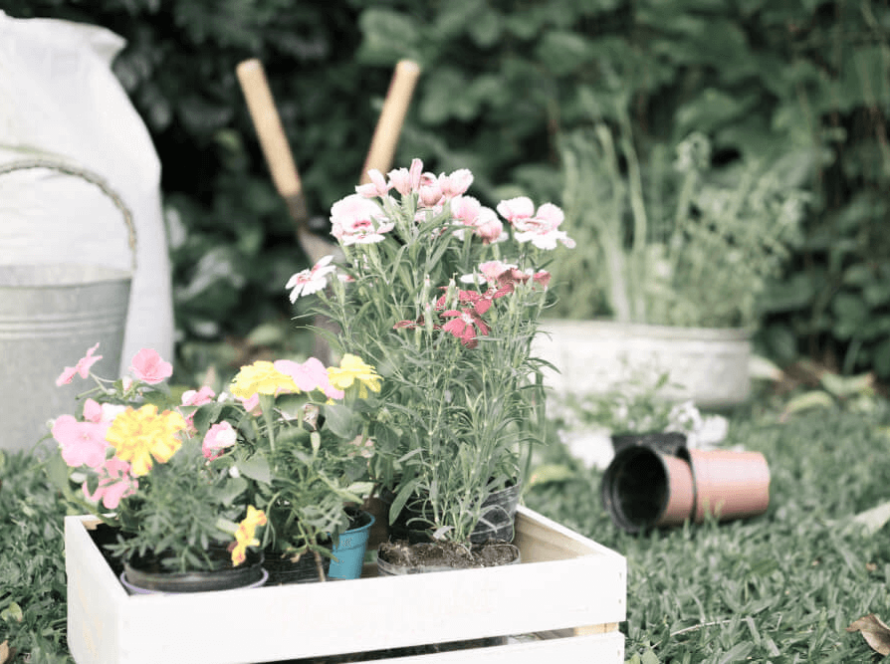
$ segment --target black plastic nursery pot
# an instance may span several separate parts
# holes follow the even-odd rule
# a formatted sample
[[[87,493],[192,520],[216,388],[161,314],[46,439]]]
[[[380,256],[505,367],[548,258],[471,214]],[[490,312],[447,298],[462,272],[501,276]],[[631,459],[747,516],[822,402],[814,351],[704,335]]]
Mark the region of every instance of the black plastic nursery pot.
[[[470,541],[475,544],[483,543],[491,540],[512,541],[514,534],[514,521],[522,490],[521,482],[517,482],[493,493],[482,503],[483,514],[470,536]],[[423,510],[409,500],[396,519],[389,527],[389,537],[393,540],[404,540],[414,543],[426,542],[430,541],[423,519]],[[385,505],[391,505],[395,496],[392,492],[383,491],[380,496]]]
[[[207,592],[260,586],[265,583],[268,575],[263,567],[264,557],[262,552],[247,550],[247,559],[243,564],[236,567],[230,565],[219,569],[210,571],[172,572],[160,569],[156,565],[137,559],[124,563],[124,571],[120,577],[122,583],[131,594],[163,593],[188,593]]]
[[[616,454],[631,446],[643,446],[650,447],[664,454],[676,456],[686,445],[687,439],[685,434],[678,432],[649,432],[645,433],[627,433],[613,434],[610,439]]]
[[[617,454],[606,470],[601,485],[601,495],[604,506],[616,525],[631,533],[635,533],[654,527],[677,525],[691,517],[695,503],[694,483],[689,463],[680,457],[663,453],[653,447],[636,445],[629,445]]]
[[[265,585],[270,586],[322,582],[319,573],[316,558],[312,551],[307,551],[300,556],[298,560],[294,561],[288,556],[281,556],[280,554],[270,553],[266,556],[264,567],[268,573],[268,579]],[[331,561],[329,557],[320,555],[324,577],[327,581]]]

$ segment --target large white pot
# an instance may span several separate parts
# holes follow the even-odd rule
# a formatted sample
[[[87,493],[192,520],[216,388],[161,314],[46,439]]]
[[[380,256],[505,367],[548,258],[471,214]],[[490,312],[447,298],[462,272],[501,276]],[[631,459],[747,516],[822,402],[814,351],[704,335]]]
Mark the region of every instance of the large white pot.
[[[547,320],[543,322],[534,344],[535,354],[555,366],[560,372],[545,370],[545,383],[560,393],[603,394],[627,384],[632,379],[652,379],[667,371],[670,375],[670,384],[659,394],[665,398],[679,400],[692,399],[699,408],[722,408],[738,405],[747,400],[750,392],[749,362],[750,358],[750,333],[744,329],[690,328],[615,323],[610,321]]]

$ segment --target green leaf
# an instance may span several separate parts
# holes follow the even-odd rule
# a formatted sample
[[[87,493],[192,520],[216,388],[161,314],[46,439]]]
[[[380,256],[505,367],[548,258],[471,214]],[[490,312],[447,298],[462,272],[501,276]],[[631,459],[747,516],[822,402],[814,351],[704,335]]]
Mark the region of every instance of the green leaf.
[[[339,437],[345,439],[349,439],[353,438],[360,433],[360,421],[355,416],[350,408],[341,404],[326,404],[324,408],[325,422],[324,426]]]
[[[262,483],[267,484],[271,483],[271,470],[268,462],[266,458],[258,456],[254,456],[238,463],[237,467],[240,473],[250,478]]]
[[[1,619],[7,622],[21,622],[23,619],[23,613],[21,608],[14,600],[9,606],[0,613],[0,619]]]

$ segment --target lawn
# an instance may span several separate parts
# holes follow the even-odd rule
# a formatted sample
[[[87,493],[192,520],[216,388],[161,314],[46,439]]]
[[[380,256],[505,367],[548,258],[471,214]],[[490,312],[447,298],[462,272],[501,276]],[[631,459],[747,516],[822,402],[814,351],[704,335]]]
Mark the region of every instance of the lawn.
[[[628,563],[628,619],[620,627],[627,637],[627,660],[640,663],[819,662],[882,662],[860,633],[847,632],[848,625],[872,612],[890,618],[887,582],[890,577],[890,527],[871,531],[854,523],[853,517],[890,499],[890,410],[884,401],[872,400],[869,408],[819,407],[781,418],[779,408],[750,407],[733,414],[726,444],[763,452],[772,472],[771,501],[767,514],[745,521],[691,525],[632,537],[614,526],[599,502],[600,471],[586,469],[554,443],[544,453],[546,463],[563,465],[571,471],[563,479],[535,484],[524,495],[527,505],[626,555]],[[65,584],[62,529],[64,511],[46,484],[38,460],[32,455],[6,453],[0,461],[0,642],[18,653],[9,661],[68,662],[65,638]],[[0,645],[0,663],[4,662],[4,649]]]

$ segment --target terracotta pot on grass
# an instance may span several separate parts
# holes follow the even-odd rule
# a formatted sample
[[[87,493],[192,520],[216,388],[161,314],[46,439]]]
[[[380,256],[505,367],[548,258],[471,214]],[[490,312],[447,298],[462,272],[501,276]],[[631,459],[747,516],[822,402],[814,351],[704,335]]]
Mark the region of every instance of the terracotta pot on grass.
[[[759,515],[767,510],[769,502],[770,471],[765,457],[760,452],[720,450],[703,450],[691,449],[687,451],[696,487],[696,500],[694,521],[700,524],[709,514],[722,521]]]
[[[618,453],[605,472],[601,488],[603,504],[615,524],[631,534],[652,528],[679,525],[688,519],[701,524],[708,516],[723,521],[760,515],[766,511],[769,503],[770,474],[766,459],[759,452],[740,452],[724,450],[703,451],[681,447],[675,457],[648,446],[630,446]]]

